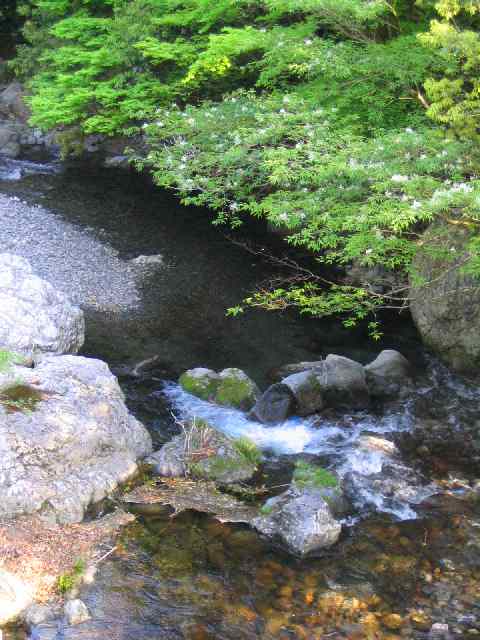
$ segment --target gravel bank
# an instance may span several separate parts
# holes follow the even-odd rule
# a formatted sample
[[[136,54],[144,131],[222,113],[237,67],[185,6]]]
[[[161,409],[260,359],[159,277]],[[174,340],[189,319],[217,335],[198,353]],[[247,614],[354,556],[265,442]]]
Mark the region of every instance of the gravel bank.
[[[22,256],[29,260],[35,271],[68,296],[72,302],[84,308],[99,311],[123,311],[137,307],[140,301],[140,295],[137,286],[139,271],[138,267],[120,259],[113,248],[103,243],[89,231],[81,229],[65,221],[59,216],[38,205],[32,206],[15,197],[9,197],[0,193],[0,251],[12,253]]]

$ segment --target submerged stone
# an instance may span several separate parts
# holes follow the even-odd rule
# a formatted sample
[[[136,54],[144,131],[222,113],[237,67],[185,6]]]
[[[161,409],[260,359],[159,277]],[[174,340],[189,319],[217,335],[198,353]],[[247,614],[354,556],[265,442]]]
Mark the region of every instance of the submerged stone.
[[[213,515],[221,522],[242,523],[248,523],[257,513],[257,508],[246,505],[236,498],[219,491],[214,482],[206,481],[193,481],[186,479],[177,479],[173,480],[165,480],[153,486],[147,485],[140,487],[125,495],[121,499],[126,509],[144,513],[153,513],[156,506],[158,513],[168,505],[178,514],[183,511],[192,510]]]

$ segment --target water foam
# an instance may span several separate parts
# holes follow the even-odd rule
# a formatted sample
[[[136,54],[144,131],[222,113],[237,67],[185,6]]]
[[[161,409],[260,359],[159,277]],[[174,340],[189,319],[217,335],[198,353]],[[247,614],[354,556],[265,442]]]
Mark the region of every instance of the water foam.
[[[278,425],[267,426],[249,418],[246,413],[230,408],[222,407],[199,399],[183,391],[178,384],[166,383],[162,392],[169,400],[180,419],[200,418],[231,437],[246,436],[256,443],[266,454],[283,455],[306,453],[318,455],[327,460],[328,467],[336,472],[349,486],[356,505],[361,511],[375,511],[392,514],[399,519],[413,519],[418,516],[412,507],[437,491],[436,485],[427,485],[422,477],[406,465],[392,447],[383,450],[360,440],[362,436],[374,434],[378,437],[390,436],[394,433],[410,429],[412,421],[407,403],[400,413],[388,413],[381,417],[365,413],[353,416],[351,420],[339,422],[317,416],[306,418],[292,417]]]

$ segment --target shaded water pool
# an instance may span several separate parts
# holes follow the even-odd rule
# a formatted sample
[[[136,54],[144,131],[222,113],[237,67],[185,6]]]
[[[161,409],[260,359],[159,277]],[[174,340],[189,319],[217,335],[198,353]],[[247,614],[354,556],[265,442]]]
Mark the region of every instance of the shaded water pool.
[[[264,388],[270,370],[286,363],[319,358],[333,352],[367,362],[382,348],[398,348],[414,363],[418,374],[417,397],[423,394],[451,414],[453,425],[463,411],[465,420],[477,420],[478,392],[460,383],[425,358],[409,320],[389,324],[381,344],[372,344],[362,332],[350,333],[329,322],[312,321],[289,314],[250,313],[233,320],[224,312],[273,274],[270,265],[227,241],[221,231],[210,226],[207,212],[180,207],[173,197],[154,189],[139,176],[95,170],[48,168],[17,163],[0,168],[0,191],[47,208],[66,221],[87,230],[125,262],[143,255],[161,255],[161,260],[138,275],[139,304],[129,309],[102,309],[86,303],[87,337],[84,353],[105,359],[119,376],[131,409],[148,427],[158,445],[177,431],[171,413],[204,415],[226,433],[250,435],[262,448],[276,481],[287,481],[292,459],[298,455],[313,456],[342,475],[355,473],[360,519],[345,527],[341,541],[323,557],[301,561],[293,558],[244,527],[223,525],[203,514],[185,513],[172,519],[168,513],[139,520],[125,529],[116,553],[101,564],[95,584],[82,595],[93,616],[91,621],[74,628],[53,627],[40,639],[204,640],[360,638],[423,638],[433,622],[448,623],[455,638],[480,636],[479,582],[480,574],[480,514],[476,502],[461,487],[474,481],[471,473],[455,483],[455,468],[430,473],[412,459],[387,460],[381,452],[358,449],[358,437],[377,434],[390,439],[411,429],[416,418],[408,401],[363,414],[327,416],[319,422],[296,419],[272,429],[265,429],[236,412],[215,409],[180,392],[174,381],[183,370],[195,366],[243,368]],[[258,228],[251,228],[247,237],[269,242]],[[130,375],[136,364],[149,360],[139,376]]]

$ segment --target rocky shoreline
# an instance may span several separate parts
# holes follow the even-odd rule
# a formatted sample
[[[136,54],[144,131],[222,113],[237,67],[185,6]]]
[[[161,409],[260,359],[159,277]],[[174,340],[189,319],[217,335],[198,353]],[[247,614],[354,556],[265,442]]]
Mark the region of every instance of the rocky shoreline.
[[[0,592],[0,625],[10,622],[25,614],[35,600],[53,593],[63,572],[79,551],[88,558],[94,557],[101,547],[130,518],[121,512],[95,523],[74,525],[83,521],[88,508],[110,494],[118,486],[137,474],[138,464],[152,449],[151,438],[145,428],[128,412],[117,380],[103,362],[76,355],[83,343],[85,327],[82,310],[70,303],[66,296],[36,274],[25,259],[11,254],[0,254],[0,453],[0,537],[2,552]]]

